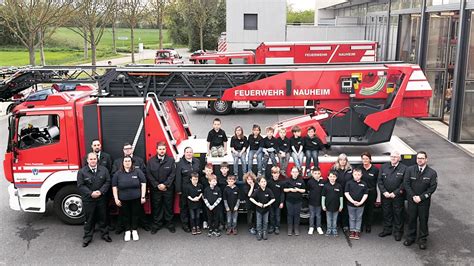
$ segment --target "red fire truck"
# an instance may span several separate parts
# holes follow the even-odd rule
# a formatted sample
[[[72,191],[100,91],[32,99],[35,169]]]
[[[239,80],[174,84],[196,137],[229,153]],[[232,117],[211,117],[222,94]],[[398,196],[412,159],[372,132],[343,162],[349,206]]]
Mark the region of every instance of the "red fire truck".
[[[190,61],[196,64],[293,64],[316,63],[340,63],[363,62],[376,62],[377,42],[371,41],[340,41],[338,42],[263,42],[256,48],[255,55],[252,51],[232,52],[224,52],[208,53],[201,51],[197,51],[190,56]],[[209,109],[216,114],[228,114],[234,109],[248,109],[259,106],[267,108],[314,108],[313,102],[305,100],[272,102],[258,100],[256,101],[235,101],[231,102],[217,101],[190,101],[189,103],[193,110],[204,109]]]
[[[359,153],[364,150],[372,150],[374,163],[379,164],[389,161],[388,153],[396,148],[402,153],[404,160],[412,161],[415,152],[392,134],[397,117],[421,117],[427,115],[429,98],[432,92],[424,74],[418,66],[409,64],[371,63],[356,65],[330,65],[283,66],[275,65],[206,66],[133,66],[109,69],[97,80],[93,77],[86,81],[75,74],[80,68],[51,67],[26,69],[16,74],[14,78],[0,85],[0,98],[7,98],[37,83],[74,83],[97,82],[98,90],[92,85],[81,86],[81,90],[45,93],[41,96],[17,105],[9,116],[8,143],[3,164],[6,179],[11,183],[8,188],[10,206],[13,210],[41,213],[46,212],[47,200],[53,200],[56,214],[64,222],[74,224],[81,223],[83,219],[83,208],[81,198],[76,186],[76,176],[92,140],[98,138],[102,141],[104,150],[116,158],[122,155],[122,143],[132,142],[135,154],[147,159],[154,156],[156,143],[163,140],[167,143],[169,155],[177,159],[181,157],[185,146],[192,146],[197,157],[209,163],[218,164],[225,159],[233,168],[231,155],[221,158],[206,158],[206,140],[192,135],[189,123],[178,102],[199,99],[222,99],[226,101],[264,99],[273,101],[307,99],[314,100],[317,105],[315,113],[276,123],[275,127],[290,127],[297,124],[305,128],[311,125],[316,126],[318,135],[324,142],[333,147],[327,156],[321,156],[320,163],[325,177],[330,166],[336,161],[337,153],[347,152],[351,163],[360,163]]]
[[[165,48],[161,50],[156,51],[155,64],[184,64],[184,61],[182,60],[182,56],[179,55],[177,51],[171,48]]]

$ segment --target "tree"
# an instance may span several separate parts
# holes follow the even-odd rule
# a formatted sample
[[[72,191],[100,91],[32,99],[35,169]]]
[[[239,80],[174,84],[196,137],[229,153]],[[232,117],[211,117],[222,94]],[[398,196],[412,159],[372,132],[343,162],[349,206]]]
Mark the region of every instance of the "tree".
[[[290,24],[296,24],[298,25],[302,23],[310,23],[314,24],[314,10],[304,10],[300,11],[294,10],[293,6],[288,4],[287,9],[287,23]]]
[[[219,2],[219,0],[191,0],[187,1],[183,1],[182,7],[186,14],[185,18],[187,18],[189,23],[195,24],[198,29],[199,35],[200,45],[200,49],[203,50],[204,48],[204,33],[206,24],[210,22],[208,21],[215,16],[216,12]]]
[[[57,28],[67,22],[70,15],[74,10],[71,6],[73,0],[4,0],[3,6],[0,10],[0,15],[3,19],[6,27],[13,33],[28,50],[29,54],[29,61],[30,65],[35,65],[35,50],[38,45],[53,34]],[[49,31],[46,33],[46,28]]]
[[[134,38],[134,30],[137,26],[143,19],[144,15],[146,11],[147,2],[143,0],[119,0],[119,8],[121,15],[122,20],[130,27],[131,45],[131,53],[132,63],[135,63]]]
[[[152,6],[151,13],[152,17],[156,17],[156,23],[159,30],[159,49],[163,49],[163,24],[165,15],[167,11],[170,6],[171,0],[151,0],[150,2],[151,8]]]
[[[166,24],[169,31],[170,38],[174,44],[183,44],[187,45],[189,42],[189,35],[188,33],[190,28],[185,18],[185,12],[182,12],[180,2],[175,0],[170,3],[170,5],[168,8],[168,16],[166,16]]]
[[[106,25],[109,24],[113,17],[115,2],[107,0],[76,0],[74,3],[78,10],[73,18],[74,23],[76,27],[69,28],[83,37],[85,41],[85,53],[87,49],[87,44],[90,44],[91,50],[91,57],[92,65],[96,65],[96,49],[102,37]]]

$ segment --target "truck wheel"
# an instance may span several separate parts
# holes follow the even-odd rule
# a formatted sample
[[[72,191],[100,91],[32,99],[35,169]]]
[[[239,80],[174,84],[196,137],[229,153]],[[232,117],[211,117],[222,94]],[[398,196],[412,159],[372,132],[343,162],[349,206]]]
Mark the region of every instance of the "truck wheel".
[[[210,104],[210,108],[212,113],[214,114],[221,115],[225,115],[229,114],[232,110],[232,102],[230,101],[226,101],[218,100],[216,101],[211,101]]]
[[[60,220],[67,224],[76,225],[83,224],[85,220],[85,215],[82,200],[79,191],[75,185],[69,185],[64,187],[58,191],[54,198],[54,209],[56,214]]]

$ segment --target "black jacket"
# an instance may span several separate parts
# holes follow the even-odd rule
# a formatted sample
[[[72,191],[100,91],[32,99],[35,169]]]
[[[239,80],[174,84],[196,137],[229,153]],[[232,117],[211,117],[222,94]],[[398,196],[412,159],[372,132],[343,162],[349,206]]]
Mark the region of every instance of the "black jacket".
[[[408,200],[411,201],[413,196],[420,196],[422,202],[430,199],[432,194],[434,193],[437,187],[437,172],[428,166],[426,165],[423,172],[419,173],[418,169],[418,165],[414,165],[407,168],[405,172],[404,179],[404,188],[406,191]]]
[[[383,164],[379,171],[378,184],[379,189],[382,194],[386,192],[393,193],[398,197],[404,194],[403,189],[404,175],[407,167],[404,164],[400,163],[395,167],[392,166],[390,162]]]
[[[112,171],[112,161],[111,156],[107,153],[102,151],[100,152],[100,156],[98,159],[98,165],[104,166],[109,172],[109,175]],[[88,165],[87,160],[87,154],[86,157],[84,159],[84,165],[86,166]]]
[[[110,176],[108,171],[105,167],[98,165],[95,175],[87,164],[77,172],[77,186],[81,194],[83,201],[94,201],[102,199],[109,190],[111,183]],[[98,198],[92,198],[91,193],[96,190],[100,191],[102,195]]]
[[[132,158],[133,165],[135,166],[135,169],[139,169],[140,170],[144,173],[146,172],[146,166],[143,159],[139,157],[134,155]],[[117,159],[115,159],[113,163],[112,168],[111,174],[113,175],[114,174],[121,169],[123,161],[123,157]]]
[[[147,174],[147,178],[150,183],[152,188],[157,189],[158,184],[164,184],[168,190],[174,186],[176,168],[174,159],[165,154],[163,161],[160,162],[157,155],[156,155],[149,159],[146,170]]]
[[[199,159],[193,157],[191,161],[191,163],[185,159],[184,155],[176,165],[176,178],[175,182],[176,188],[176,192],[184,192],[186,188],[190,183],[191,185],[191,173],[195,172],[200,173],[201,171],[200,163]]]

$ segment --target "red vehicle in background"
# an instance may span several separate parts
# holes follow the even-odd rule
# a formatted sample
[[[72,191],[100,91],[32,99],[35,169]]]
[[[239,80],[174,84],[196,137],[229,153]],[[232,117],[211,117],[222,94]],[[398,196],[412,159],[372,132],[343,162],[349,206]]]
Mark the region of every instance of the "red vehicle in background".
[[[255,55],[252,51],[230,52],[216,52],[210,53],[200,50],[195,52],[190,56],[189,60],[194,64],[255,64]]]
[[[171,48],[164,48],[166,49],[159,50],[156,52],[155,63],[156,64],[184,64],[184,61],[177,51]]]

